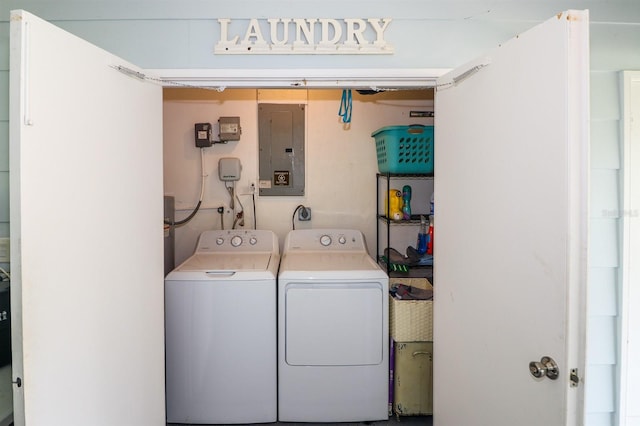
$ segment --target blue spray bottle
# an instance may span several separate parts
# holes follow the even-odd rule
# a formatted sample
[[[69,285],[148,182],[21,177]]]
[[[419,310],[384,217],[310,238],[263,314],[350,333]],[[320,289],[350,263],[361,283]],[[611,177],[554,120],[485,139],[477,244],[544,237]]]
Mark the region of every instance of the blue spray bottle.
[[[418,235],[417,244],[417,251],[420,255],[424,255],[427,251],[428,245],[428,240],[427,221],[425,216],[420,216],[421,220],[420,227]]]
[[[403,214],[403,219],[406,220],[410,220],[411,218],[411,208],[410,204],[411,198],[411,186],[407,185],[406,184],[403,188],[402,192],[403,204],[402,210]]]

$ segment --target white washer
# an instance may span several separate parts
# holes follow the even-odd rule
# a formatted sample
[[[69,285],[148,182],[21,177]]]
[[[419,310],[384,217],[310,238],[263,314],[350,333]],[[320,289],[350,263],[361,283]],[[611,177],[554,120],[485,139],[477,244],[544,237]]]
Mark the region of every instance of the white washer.
[[[279,420],[295,422],[342,422],[388,420],[388,276],[368,254],[362,232],[355,230],[325,229],[293,230],[286,236],[278,278],[278,360]]]
[[[198,424],[264,423],[277,421],[276,277],[280,258],[277,238],[273,232],[262,230],[207,231],[201,234],[194,254],[169,274],[165,280],[166,376],[167,422]]]

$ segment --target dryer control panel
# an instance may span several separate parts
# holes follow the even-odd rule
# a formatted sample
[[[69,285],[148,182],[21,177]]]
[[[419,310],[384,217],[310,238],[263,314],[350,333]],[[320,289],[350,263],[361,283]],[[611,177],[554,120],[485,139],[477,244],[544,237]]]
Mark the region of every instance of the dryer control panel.
[[[307,229],[303,230],[292,230],[287,236],[284,246],[284,251],[293,250],[320,250],[343,251],[367,251],[364,236],[360,231],[348,229]]]

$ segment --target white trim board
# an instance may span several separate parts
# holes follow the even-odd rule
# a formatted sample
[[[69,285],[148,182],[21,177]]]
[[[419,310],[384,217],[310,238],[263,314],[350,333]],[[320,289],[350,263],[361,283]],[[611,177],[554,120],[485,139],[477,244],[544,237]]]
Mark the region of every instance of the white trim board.
[[[636,403],[640,398],[640,312],[632,307],[640,306],[640,266],[636,260],[640,254],[640,71],[626,71],[621,73],[621,82],[623,109],[622,125],[623,133],[621,184],[622,200],[620,213],[621,261],[620,276],[621,287],[620,326],[620,389],[619,426],[640,426],[640,409]]]
[[[447,73],[449,69],[250,69],[148,69],[150,73],[154,74],[163,85],[181,87],[210,87],[222,90],[229,88],[340,88],[385,90],[426,88],[435,87],[436,79]]]

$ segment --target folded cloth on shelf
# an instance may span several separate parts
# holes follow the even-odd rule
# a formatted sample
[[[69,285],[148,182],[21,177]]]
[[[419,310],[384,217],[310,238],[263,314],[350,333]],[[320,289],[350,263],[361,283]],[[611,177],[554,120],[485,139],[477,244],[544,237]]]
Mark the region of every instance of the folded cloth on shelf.
[[[405,265],[409,266],[416,263],[411,259],[401,254],[400,252],[393,248],[389,247],[384,249],[384,256],[388,259],[390,263],[401,265]]]
[[[394,298],[404,300],[433,300],[433,289],[423,289],[403,284],[397,283],[392,283],[390,288],[390,292]]]
[[[412,265],[429,266],[433,265],[433,256],[428,254],[419,254],[416,249],[412,246],[408,246],[406,250],[406,257],[408,258]]]

